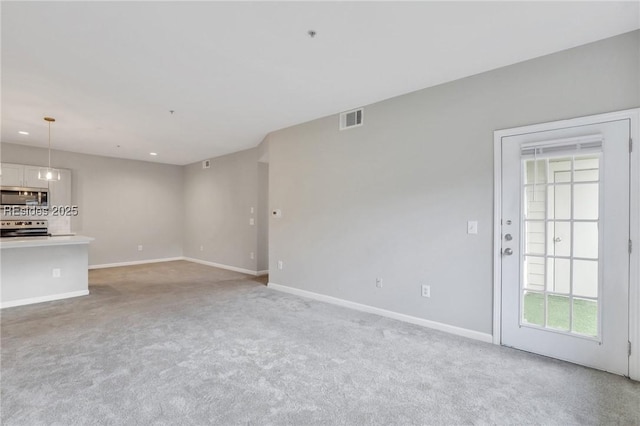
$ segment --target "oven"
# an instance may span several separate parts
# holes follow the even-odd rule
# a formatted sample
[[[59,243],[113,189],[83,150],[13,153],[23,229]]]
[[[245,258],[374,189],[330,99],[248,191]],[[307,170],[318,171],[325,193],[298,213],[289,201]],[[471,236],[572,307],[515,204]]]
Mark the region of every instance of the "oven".
[[[43,219],[38,219],[34,220],[31,219],[27,220],[4,220],[0,221],[0,235],[2,238],[9,237],[25,237],[46,236],[50,236],[48,229],[48,221]]]

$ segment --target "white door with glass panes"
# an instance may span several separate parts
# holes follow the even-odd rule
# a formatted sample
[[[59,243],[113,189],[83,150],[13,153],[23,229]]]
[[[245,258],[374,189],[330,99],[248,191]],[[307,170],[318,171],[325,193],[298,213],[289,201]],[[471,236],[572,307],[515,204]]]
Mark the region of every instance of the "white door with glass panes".
[[[624,375],[629,373],[628,339],[629,299],[629,191],[630,185],[629,162],[630,120],[615,121],[502,137],[502,169],[501,256],[502,284],[501,341],[504,345]]]

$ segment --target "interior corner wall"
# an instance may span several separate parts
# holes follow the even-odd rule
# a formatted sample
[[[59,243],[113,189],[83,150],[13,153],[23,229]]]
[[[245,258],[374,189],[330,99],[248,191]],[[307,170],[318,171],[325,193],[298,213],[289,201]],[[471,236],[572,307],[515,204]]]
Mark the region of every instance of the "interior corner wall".
[[[185,220],[184,225],[184,253],[185,257],[251,271],[257,271],[258,205],[258,149],[255,148],[211,159],[210,168],[203,170],[201,162],[184,166],[184,193],[183,204]],[[250,225],[250,218],[255,222]]]
[[[52,150],[52,166],[72,170],[72,191],[71,202],[79,207],[79,216],[71,218],[71,230],[78,234],[96,238],[89,246],[89,265],[96,265],[182,257],[182,230],[180,224],[183,220],[183,209],[180,202],[183,185],[182,167],[180,166],[75,153]],[[47,165],[47,149],[2,143],[2,162],[43,166]],[[142,251],[137,250],[142,245]]]
[[[257,220],[258,225],[257,246],[257,271],[268,271],[268,257],[269,213],[268,182],[269,164],[264,162],[258,162],[258,215]]]
[[[270,218],[269,237],[270,282],[484,333],[492,333],[493,228],[493,130],[632,108],[640,106],[640,30],[366,106],[363,126],[339,132],[337,114],[269,134],[269,195],[271,208],[282,209],[282,218]],[[467,235],[467,220],[478,220],[479,234]],[[431,285],[431,298],[421,298],[421,284]],[[376,278],[382,278],[382,288],[376,287]],[[284,267],[280,271],[274,266],[281,260]]]

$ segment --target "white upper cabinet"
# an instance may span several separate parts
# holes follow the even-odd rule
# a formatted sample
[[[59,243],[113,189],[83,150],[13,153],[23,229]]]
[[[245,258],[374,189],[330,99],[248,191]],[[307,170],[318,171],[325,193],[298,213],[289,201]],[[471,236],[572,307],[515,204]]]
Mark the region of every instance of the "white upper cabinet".
[[[67,206],[71,205],[71,170],[65,169],[57,169],[60,173],[60,180],[49,181],[49,206]]]
[[[1,186],[20,187],[41,188],[48,189],[48,182],[44,180],[40,180],[38,177],[40,167],[36,166],[2,163],[2,171]]]
[[[19,165],[3,163],[1,167],[1,178],[0,182],[2,186],[18,187],[22,186],[23,174],[23,166]]]
[[[24,166],[24,182],[23,186],[33,188],[48,188],[48,183],[46,180],[42,180],[38,178],[40,167],[28,166]]]

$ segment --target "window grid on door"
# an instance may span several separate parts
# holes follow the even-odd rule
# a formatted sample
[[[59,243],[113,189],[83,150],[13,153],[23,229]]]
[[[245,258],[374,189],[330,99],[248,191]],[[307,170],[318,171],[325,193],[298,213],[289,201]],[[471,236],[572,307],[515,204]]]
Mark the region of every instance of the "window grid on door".
[[[529,156],[523,160],[524,181],[523,186],[523,220],[522,224],[523,276],[521,282],[520,315],[520,325],[544,328],[550,330],[593,338],[598,338],[600,334],[600,273],[599,269],[600,249],[599,215],[600,209],[600,153],[579,155],[566,155],[544,158]]]

